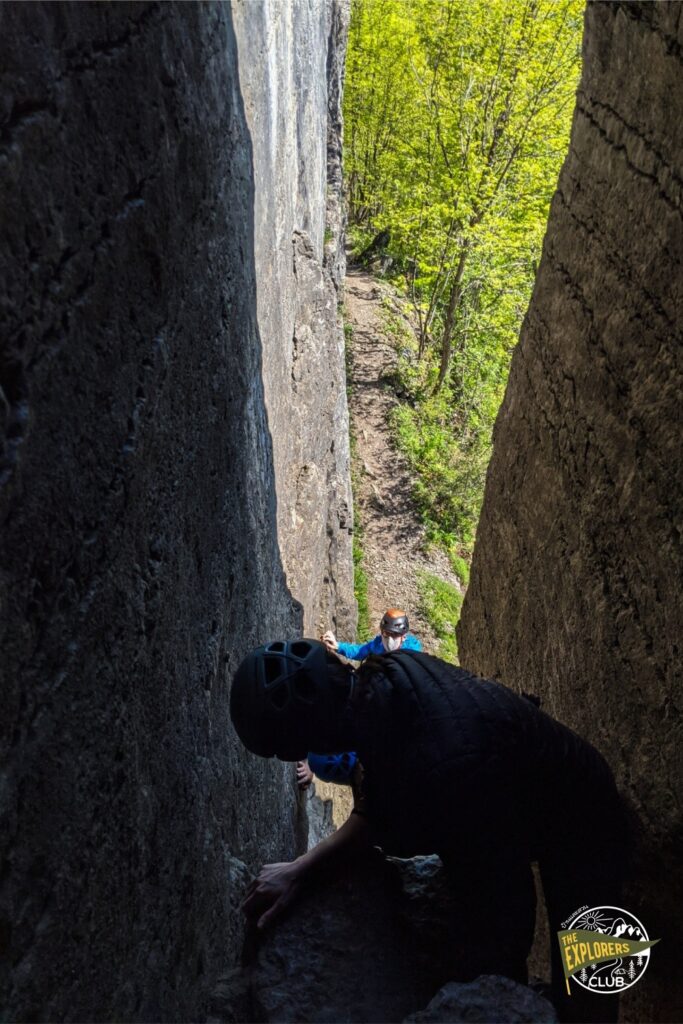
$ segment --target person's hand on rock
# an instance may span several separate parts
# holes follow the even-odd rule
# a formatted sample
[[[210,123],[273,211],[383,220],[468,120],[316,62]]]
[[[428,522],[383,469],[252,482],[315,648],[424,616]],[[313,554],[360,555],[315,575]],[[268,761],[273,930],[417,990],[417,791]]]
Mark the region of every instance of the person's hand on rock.
[[[295,899],[300,887],[299,874],[296,862],[286,862],[265,865],[247,890],[247,894],[242,904],[242,911],[250,922],[256,924],[257,929],[261,930],[280,916]]]
[[[300,789],[305,789],[309,787],[313,781],[314,775],[309,766],[307,760],[296,762],[297,783]]]
[[[338,649],[338,643],[334,634],[332,631],[327,631],[322,635],[321,640],[329,650],[333,652]]]

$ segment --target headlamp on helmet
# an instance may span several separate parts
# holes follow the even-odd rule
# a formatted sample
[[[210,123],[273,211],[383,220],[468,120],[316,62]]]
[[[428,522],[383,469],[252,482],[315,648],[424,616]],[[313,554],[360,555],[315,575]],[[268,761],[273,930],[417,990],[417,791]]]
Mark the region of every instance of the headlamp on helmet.
[[[380,632],[387,635],[397,637],[403,637],[408,633],[409,629],[408,617],[404,611],[396,608],[387,609],[380,622]]]

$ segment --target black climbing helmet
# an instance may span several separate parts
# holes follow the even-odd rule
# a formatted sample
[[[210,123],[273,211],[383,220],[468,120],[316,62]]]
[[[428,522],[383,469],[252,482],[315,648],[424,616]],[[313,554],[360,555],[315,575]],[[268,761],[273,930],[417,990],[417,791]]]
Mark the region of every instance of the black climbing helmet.
[[[278,756],[281,760],[299,760],[304,758],[313,739],[314,720],[328,709],[332,710],[332,686],[329,677],[325,646],[315,640],[301,639],[293,641],[276,641],[259,647],[246,656],[235,673],[230,696],[230,711],[233,724],[241,740],[250,751],[264,757]]]
[[[402,609],[392,608],[386,611],[381,620],[380,625],[380,632],[397,637],[405,636],[409,630],[409,624],[407,615]]]

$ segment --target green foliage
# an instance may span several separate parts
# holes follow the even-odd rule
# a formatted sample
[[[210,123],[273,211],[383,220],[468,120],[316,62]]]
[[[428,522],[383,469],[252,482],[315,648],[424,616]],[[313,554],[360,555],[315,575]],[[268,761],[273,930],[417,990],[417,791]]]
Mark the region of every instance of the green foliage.
[[[354,570],[354,594],[358,608],[358,620],[356,634],[356,639],[361,642],[371,639],[374,633],[370,619],[368,596],[368,580],[363,564],[363,528],[357,509],[354,519],[354,529],[352,546]],[[352,487],[355,494],[358,490],[358,476],[361,471],[357,454],[357,441],[352,421],[350,427],[350,447]],[[353,327],[348,321],[344,320],[343,325],[345,341],[345,348],[347,391],[350,395]]]
[[[344,348],[347,397],[350,398],[352,390],[352,353],[353,331],[353,325],[345,319],[343,311],[342,312],[345,350]],[[353,436],[351,439],[353,444]]]
[[[351,261],[357,258],[358,256],[372,240],[374,233],[369,226],[355,223],[348,223],[347,228],[346,237],[350,250],[349,256]]]
[[[345,162],[353,239],[358,251],[380,230],[389,229],[393,279],[407,296],[417,328],[418,344],[411,349],[402,339],[397,392],[404,401],[393,413],[398,439],[418,476],[417,495],[431,537],[444,543],[453,558],[463,558],[473,543],[491,445],[492,427],[503,395],[511,356],[532,289],[550,202],[567,145],[579,69],[583,0],[353,0],[345,93]]]
[[[354,593],[358,607],[357,642],[364,642],[372,638],[375,632],[371,623],[368,598],[368,580],[363,565],[363,553],[361,539],[356,527],[353,539],[354,585]]]
[[[354,521],[354,529],[352,547],[354,571],[354,594],[358,609],[358,616],[356,638],[358,642],[364,642],[375,636],[370,617],[368,593],[368,579],[364,567],[363,542],[363,529],[359,514],[356,510]],[[356,439],[352,430],[350,437],[352,487],[356,494],[359,469],[358,464]]]
[[[459,619],[463,597],[458,589],[435,575],[425,572],[420,574],[418,581],[420,593],[420,612],[429,623],[439,640],[438,656],[454,664],[458,664],[458,658],[455,628]]]
[[[459,545],[467,552],[471,549],[480,510],[489,449],[481,435],[472,433],[468,436],[462,431],[455,432],[450,413],[450,390],[446,389],[425,399],[414,407],[399,403],[392,412],[392,420],[399,444],[416,475],[415,496],[424,518],[429,540],[441,542],[447,549]]]
[[[467,559],[458,554],[456,548],[449,550],[449,556],[452,567],[464,588],[468,586],[469,581],[470,569],[470,565]]]
[[[437,392],[434,387],[438,369],[433,360],[418,362],[415,358],[416,342],[401,335],[397,369],[394,386],[403,399],[395,405],[389,417],[398,446],[406,456],[414,478],[414,494],[426,528],[428,542],[436,543],[445,548],[455,572],[465,585],[469,577],[469,559],[482,498],[484,478],[490,450],[480,432],[471,431],[468,419],[458,415],[450,383]]]

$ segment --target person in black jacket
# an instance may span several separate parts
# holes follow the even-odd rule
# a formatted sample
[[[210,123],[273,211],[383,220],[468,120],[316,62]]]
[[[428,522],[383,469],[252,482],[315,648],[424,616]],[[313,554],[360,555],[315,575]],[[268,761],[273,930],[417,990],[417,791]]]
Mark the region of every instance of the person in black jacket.
[[[355,787],[355,809],[340,830],[291,863],[266,865],[249,889],[243,910],[262,929],[287,908],[306,882],[373,844],[396,856],[438,853],[447,869],[457,896],[459,932],[467,936],[467,953],[461,949],[458,979],[464,981],[484,973],[505,975],[526,983],[526,960],[533,938],[536,902],[530,863],[538,861],[549,918],[553,969],[553,998],[562,1021],[616,1020],[616,997],[584,993],[567,995],[556,934],[566,919],[581,906],[619,906],[626,840],[623,812],[610,769],[595,748],[530,702],[499,683],[483,680],[427,654],[398,652],[368,659],[357,673],[312,639],[271,643],[249,654],[235,673],[231,695],[231,718],[244,745],[257,755],[300,761],[314,742],[333,752],[354,748],[363,767],[362,782]]]

